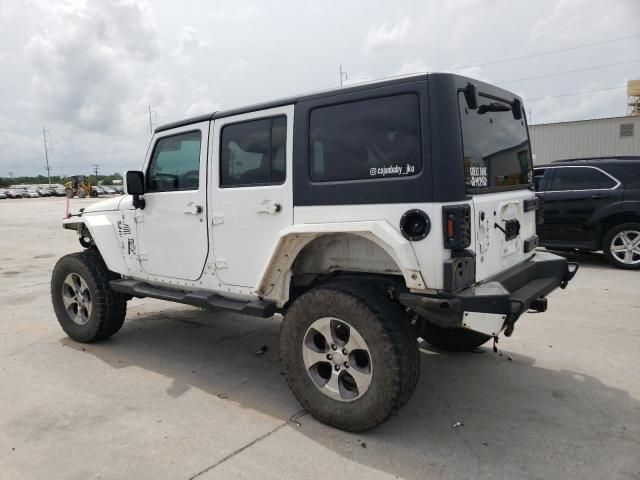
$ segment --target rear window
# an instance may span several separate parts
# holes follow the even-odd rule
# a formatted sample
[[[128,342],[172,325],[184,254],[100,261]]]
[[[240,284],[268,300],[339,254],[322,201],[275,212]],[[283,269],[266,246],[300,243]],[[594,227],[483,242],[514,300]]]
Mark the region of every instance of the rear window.
[[[316,108],[310,114],[309,140],[310,156],[310,176],[313,181],[337,181],[409,176],[417,174],[421,168],[421,148],[419,100],[417,94],[403,94]]]
[[[458,99],[463,138],[465,183],[467,191],[471,193],[521,187],[528,187],[532,182],[532,167],[529,142],[524,120],[515,119],[510,108],[500,111],[483,111],[482,107],[474,110],[468,109],[462,92]],[[490,100],[480,97],[482,102],[489,104]]]

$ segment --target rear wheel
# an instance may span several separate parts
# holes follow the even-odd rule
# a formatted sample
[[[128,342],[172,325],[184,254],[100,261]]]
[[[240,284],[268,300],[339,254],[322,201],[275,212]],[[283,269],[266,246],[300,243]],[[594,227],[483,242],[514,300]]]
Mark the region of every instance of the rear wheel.
[[[85,198],[87,195],[87,193],[85,189],[81,187],[80,186],[77,190],[77,194],[79,198]]]
[[[71,188],[67,188],[65,191],[65,194],[67,198],[73,198],[74,196],[73,190]]]
[[[280,356],[285,377],[292,391],[302,406],[321,422],[340,429],[355,432],[370,429],[383,422],[407,401],[415,390],[419,376],[419,353],[406,315],[400,306],[396,304],[380,289],[373,286],[344,282],[317,287],[307,292],[294,301],[287,313],[281,327],[280,342]]]
[[[626,269],[640,269],[640,223],[625,223],[615,227],[608,231],[603,240],[603,251],[605,256],[610,263],[619,268]]]
[[[51,285],[51,293],[53,306],[58,320],[64,331],[73,339],[80,342],[91,342],[109,337],[114,334],[122,327],[126,314],[126,297],[110,289],[109,281],[118,277],[108,270],[97,250],[87,250],[83,252],[66,255],[59,260],[53,270]]]
[[[491,339],[491,336],[480,333],[464,328],[444,328],[425,321],[423,336],[428,343],[440,349],[450,351],[470,351],[482,345]]]

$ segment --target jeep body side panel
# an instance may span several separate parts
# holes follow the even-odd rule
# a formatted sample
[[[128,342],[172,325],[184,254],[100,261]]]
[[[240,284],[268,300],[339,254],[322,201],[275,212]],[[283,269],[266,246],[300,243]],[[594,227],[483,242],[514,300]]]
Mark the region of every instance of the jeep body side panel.
[[[408,288],[438,290],[442,288],[443,268],[444,261],[449,258],[450,252],[442,248],[442,204],[434,203],[416,203],[403,204],[371,205],[354,205],[347,208],[337,208],[328,206],[302,207],[295,207],[294,216],[296,225],[301,224],[307,224],[316,228],[326,225],[339,225],[343,223],[359,223],[382,222],[393,230],[395,236],[407,251],[405,255],[392,255],[403,275]],[[402,236],[399,230],[399,224],[403,214],[408,210],[417,208],[425,212],[429,217],[431,224],[431,231],[425,238],[419,241],[410,242]],[[410,278],[413,269],[417,269],[422,281],[418,282]],[[403,260],[409,257],[415,258],[411,262]]]
[[[397,268],[394,273],[402,274],[408,287],[421,290],[425,289],[425,283],[422,277],[417,259],[410,243],[399,233],[397,229],[387,222],[382,220],[366,221],[336,221],[334,214],[334,219],[330,221],[314,223],[310,222],[296,222],[296,225],[282,231],[279,242],[274,253],[264,271],[257,293],[281,302],[286,299],[283,295],[288,288],[288,282],[292,266],[302,249],[312,241],[324,235],[331,235],[339,233],[353,235],[366,238],[383,249],[394,262]],[[353,271],[370,271],[364,263],[359,270],[356,264],[352,266]],[[330,215],[329,208],[317,207],[316,210],[323,210]],[[295,215],[299,215],[297,208]]]

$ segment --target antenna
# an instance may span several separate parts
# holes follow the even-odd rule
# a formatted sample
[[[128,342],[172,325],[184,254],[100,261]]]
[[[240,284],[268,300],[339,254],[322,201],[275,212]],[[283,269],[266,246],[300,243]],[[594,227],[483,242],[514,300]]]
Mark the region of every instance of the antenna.
[[[348,73],[345,71],[343,71],[343,67],[341,63],[339,66],[340,85],[341,88],[343,86],[343,82],[344,80],[348,80]]]
[[[150,132],[153,136],[153,128],[152,115],[157,119],[157,112],[151,109],[150,104],[148,107],[149,122]]]

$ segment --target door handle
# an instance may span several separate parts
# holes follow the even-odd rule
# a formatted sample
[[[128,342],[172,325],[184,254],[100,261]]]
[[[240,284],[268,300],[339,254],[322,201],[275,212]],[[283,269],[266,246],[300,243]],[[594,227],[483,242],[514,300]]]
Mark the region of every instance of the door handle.
[[[189,202],[185,208],[183,210],[184,213],[187,214],[197,215],[202,214],[204,208],[200,205],[198,205],[193,202]]]
[[[596,193],[591,196],[592,199],[596,199],[607,198],[609,197],[609,195],[601,193]]]
[[[256,213],[262,213],[275,214],[281,212],[282,208],[280,204],[269,200],[265,200],[256,206]]]

